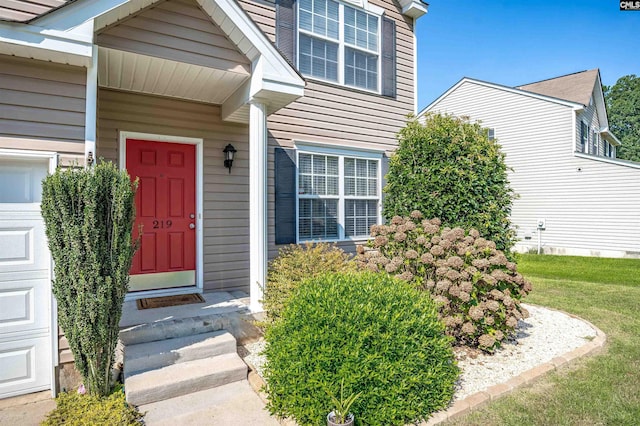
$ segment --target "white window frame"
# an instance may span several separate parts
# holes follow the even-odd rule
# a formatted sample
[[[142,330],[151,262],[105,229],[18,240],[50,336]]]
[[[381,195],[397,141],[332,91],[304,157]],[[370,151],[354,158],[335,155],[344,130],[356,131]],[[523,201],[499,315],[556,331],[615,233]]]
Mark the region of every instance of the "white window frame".
[[[312,75],[302,74],[307,78],[332,84],[336,84],[362,91],[378,94],[382,94],[382,19],[384,12],[383,8],[368,3],[367,0],[362,0],[362,6],[359,1],[345,0],[344,1],[332,0],[338,2],[338,40],[337,40],[300,28],[300,1],[296,2],[296,67],[300,71],[300,35],[301,33],[309,37],[319,39],[334,44],[338,44],[337,73],[338,79],[335,81],[318,77]],[[377,17],[378,23],[377,31],[378,33],[377,52],[345,43],[344,27],[345,23],[344,18],[344,6],[351,7]],[[345,55],[346,47],[351,48],[369,54],[374,54],[378,57],[377,66],[377,90],[372,90],[367,88],[354,85],[347,85],[345,82]]]
[[[370,238],[370,234],[355,236],[346,236],[345,227],[345,215],[346,211],[345,204],[345,200],[358,199],[372,200],[374,197],[366,196],[346,196],[344,185],[344,159],[349,158],[364,159],[377,161],[377,224],[382,224],[382,163],[383,151],[379,151],[333,148],[335,147],[321,145],[296,143],[296,176],[295,180],[296,200],[296,243],[311,242],[325,242],[358,241],[364,240]],[[303,195],[299,193],[299,158],[300,154],[306,154],[338,157],[338,196],[330,195]],[[310,239],[300,238],[299,211],[300,199],[338,199],[337,217],[338,233],[338,238]]]
[[[590,130],[588,125],[586,121],[582,120],[581,121],[581,125],[579,133],[580,141],[580,152],[587,154],[590,152],[590,145],[589,138]],[[584,132],[584,146],[583,143],[583,130]]]

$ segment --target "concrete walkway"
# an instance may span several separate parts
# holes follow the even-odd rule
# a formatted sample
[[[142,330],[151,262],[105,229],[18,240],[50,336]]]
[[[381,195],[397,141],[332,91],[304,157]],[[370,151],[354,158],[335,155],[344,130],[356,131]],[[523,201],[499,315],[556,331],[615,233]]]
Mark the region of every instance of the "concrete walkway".
[[[145,424],[149,426],[204,425],[280,426],[280,422],[270,416],[259,396],[254,392],[247,381],[243,380],[238,382],[139,407],[140,412],[146,413]],[[55,408],[55,402],[49,391],[13,398],[0,400],[0,426],[38,426],[45,418],[47,414]]]
[[[265,410],[264,404],[245,379],[240,381],[174,398],[140,406],[139,410],[145,414],[145,424],[150,426],[201,425],[210,425],[277,426],[281,424]]]
[[[23,396],[0,400],[0,425],[5,426],[37,426],[43,421],[48,413],[54,409],[56,405],[55,401],[51,397],[51,391],[45,391]]]

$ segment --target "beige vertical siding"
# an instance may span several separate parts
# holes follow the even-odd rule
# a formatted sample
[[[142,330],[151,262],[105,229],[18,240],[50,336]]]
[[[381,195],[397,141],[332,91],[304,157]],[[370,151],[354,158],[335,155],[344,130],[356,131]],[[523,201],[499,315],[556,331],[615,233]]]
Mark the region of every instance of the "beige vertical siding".
[[[373,0],[369,2],[385,9],[385,16],[394,19],[396,23],[397,87],[397,98],[390,98],[340,86],[308,79],[304,97],[268,117],[269,143],[269,202],[268,206],[269,250],[271,258],[278,252],[275,245],[274,200],[274,181],[273,148],[277,146],[292,147],[296,141],[319,142],[334,144],[339,147],[361,147],[393,151],[397,145],[396,135],[406,122],[406,115],[413,112],[415,82],[413,72],[413,31],[411,19],[401,15],[396,1]],[[275,37],[275,6],[273,2],[261,0],[240,0],[240,4],[261,29],[274,41]],[[340,244],[347,250],[353,250],[353,243]]]
[[[86,82],[86,70],[82,68],[0,55],[0,148],[27,149],[59,152],[64,162],[70,158],[81,160],[84,152],[84,137]]]
[[[217,26],[212,23],[211,18],[202,11],[194,0],[170,0],[159,4],[127,20],[101,31],[97,38],[97,44],[101,46],[198,65],[219,69],[250,72],[250,65],[248,59],[242,55]]]
[[[100,89],[98,100],[98,155],[117,162],[119,131],[127,131],[176,136],[204,138],[204,286],[206,290],[219,290],[248,289],[249,265],[249,200],[248,159],[248,126],[222,122],[220,116],[220,108],[216,106],[137,94]],[[223,165],[223,149],[229,142],[238,150],[230,175]]]
[[[470,82],[466,82],[432,107],[432,111],[448,112],[458,116],[469,116],[473,120],[480,120],[488,127],[495,128],[497,140],[506,154],[506,164],[514,169],[509,178],[513,188],[520,197],[514,201],[511,219],[517,229],[521,248],[537,247],[536,223],[538,219],[546,219],[546,230],[541,233],[543,247],[547,253],[617,256],[640,256],[640,168],[609,163],[596,157],[592,160],[574,156],[571,139],[576,135],[572,120],[573,108]],[[590,126],[597,114],[588,107],[586,111]],[[526,234],[531,235],[531,240],[524,240]]]

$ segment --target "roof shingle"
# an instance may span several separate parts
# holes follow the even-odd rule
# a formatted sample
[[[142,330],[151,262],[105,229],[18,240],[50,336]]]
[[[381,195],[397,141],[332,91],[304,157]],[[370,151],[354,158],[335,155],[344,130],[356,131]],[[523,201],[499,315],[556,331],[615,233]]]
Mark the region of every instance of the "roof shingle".
[[[583,71],[538,82],[528,84],[516,87],[518,89],[556,98],[578,103],[588,105],[599,74],[598,68],[586,71]]]

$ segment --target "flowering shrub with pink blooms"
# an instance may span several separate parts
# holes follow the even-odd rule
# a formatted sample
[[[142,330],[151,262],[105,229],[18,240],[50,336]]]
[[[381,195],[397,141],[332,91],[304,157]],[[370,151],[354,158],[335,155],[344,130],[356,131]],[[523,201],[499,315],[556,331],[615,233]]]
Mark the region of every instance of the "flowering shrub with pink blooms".
[[[496,249],[495,243],[484,238],[474,229],[467,231],[461,228],[442,227],[439,219],[425,220],[419,211],[413,211],[409,217],[393,217],[390,224],[373,226],[370,234],[375,238],[368,243],[369,249],[359,246],[356,260],[360,268],[378,272],[385,272],[398,278],[414,283],[418,288],[429,291],[433,299],[439,303],[439,313],[446,327],[446,333],[455,338],[458,344],[475,347],[491,352],[509,335],[513,333],[519,319],[528,317],[528,312],[520,304],[520,300],[531,291],[531,284],[518,273],[516,264],[508,260],[504,253]]]

